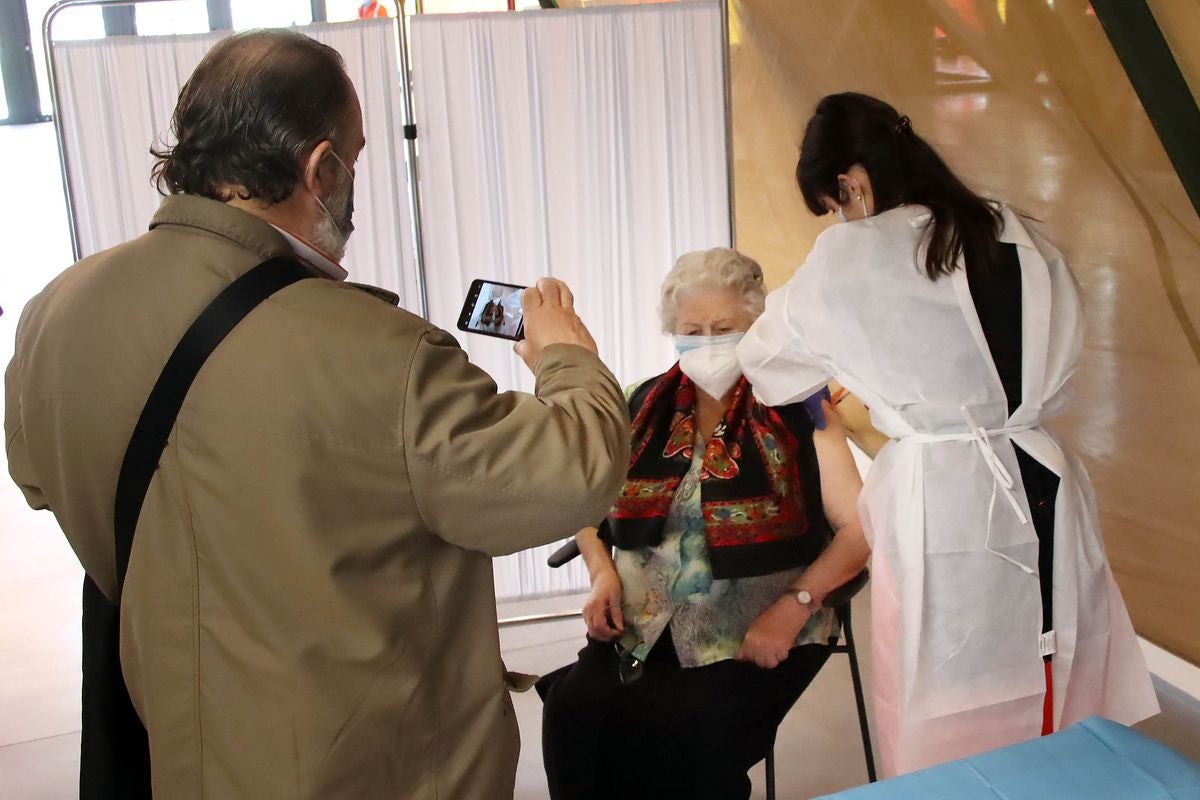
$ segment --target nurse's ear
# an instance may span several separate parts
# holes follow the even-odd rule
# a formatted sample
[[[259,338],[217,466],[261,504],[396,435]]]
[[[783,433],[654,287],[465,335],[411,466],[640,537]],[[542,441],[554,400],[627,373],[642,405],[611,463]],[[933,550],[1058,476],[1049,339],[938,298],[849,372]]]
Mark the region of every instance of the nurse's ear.
[[[856,163],[845,172],[837,175],[839,190],[843,193],[842,202],[843,207],[857,207],[861,209],[864,217],[873,215],[875,211],[872,188],[869,175],[863,166]]]
[[[837,176],[840,197],[839,198],[840,204],[844,206],[853,203],[857,203],[864,195],[864,189],[862,184],[858,177],[850,172],[842,173]]]

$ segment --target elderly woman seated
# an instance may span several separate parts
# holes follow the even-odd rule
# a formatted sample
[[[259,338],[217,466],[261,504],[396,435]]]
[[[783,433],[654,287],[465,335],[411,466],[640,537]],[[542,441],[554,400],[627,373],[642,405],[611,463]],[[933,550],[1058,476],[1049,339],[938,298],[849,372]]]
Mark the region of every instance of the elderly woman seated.
[[[781,720],[828,658],[835,617],[821,605],[825,595],[860,573],[869,555],[855,507],[861,482],[835,410],[820,400],[828,423],[817,431],[804,404],[772,409],[759,404],[737,366],[733,347],[765,307],[762,271],[752,259],[729,249],[716,249],[682,256],[662,284],[663,332],[674,337],[680,361],[664,374],[641,384],[630,394],[633,452],[625,486],[601,529],[584,529],[576,537],[591,577],[592,593],[584,609],[589,638],[576,663],[543,678],[538,687],[544,699],[543,748],[551,798],[747,798],[750,794],[749,768],[766,756]]]

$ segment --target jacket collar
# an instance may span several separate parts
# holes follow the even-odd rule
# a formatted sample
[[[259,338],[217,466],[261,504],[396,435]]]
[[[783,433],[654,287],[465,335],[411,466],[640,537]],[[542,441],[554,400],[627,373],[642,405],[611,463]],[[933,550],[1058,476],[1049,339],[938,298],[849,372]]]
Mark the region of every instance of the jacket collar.
[[[297,257],[311,266],[315,267],[327,276],[338,281],[344,281],[348,276],[347,271],[340,265],[315,247],[299,237],[276,225],[272,225],[288,242]]]
[[[281,256],[298,255],[292,245],[281,231],[270,224],[246,212],[216,200],[191,195],[179,194],[165,197],[149,226],[151,230],[160,225],[178,225],[196,228],[228,239],[252,251],[263,260]],[[399,295],[377,287],[345,282],[395,306],[399,305]],[[329,274],[307,261],[300,255],[301,261],[319,277],[330,278]]]
[[[267,222],[244,211],[219,201],[192,195],[177,194],[165,197],[149,226],[151,230],[161,225],[177,225],[196,228],[232,241],[253,252],[263,260],[283,256],[295,256],[293,248],[282,234]],[[310,264],[305,264],[316,274],[326,278],[325,273]]]

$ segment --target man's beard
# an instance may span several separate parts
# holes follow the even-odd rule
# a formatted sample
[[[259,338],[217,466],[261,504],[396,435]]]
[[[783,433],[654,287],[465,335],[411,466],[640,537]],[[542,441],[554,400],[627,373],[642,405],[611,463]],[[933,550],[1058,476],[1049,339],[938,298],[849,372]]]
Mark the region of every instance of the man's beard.
[[[350,176],[344,175],[325,205],[329,213],[321,215],[311,236],[311,243],[332,258],[337,263],[344,257],[348,240],[354,228],[352,221],[354,184]]]

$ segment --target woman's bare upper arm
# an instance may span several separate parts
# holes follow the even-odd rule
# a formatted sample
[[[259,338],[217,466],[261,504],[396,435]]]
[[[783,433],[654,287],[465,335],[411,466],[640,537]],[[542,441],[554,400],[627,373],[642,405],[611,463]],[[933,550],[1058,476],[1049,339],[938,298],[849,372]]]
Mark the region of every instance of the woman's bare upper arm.
[[[815,431],[813,437],[821,478],[822,497],[826,516],[835,529],[854,523],[858,518],[857,503],[862,484],[861,476],[850,448],[845,430],[837,419],[835,414],[827,416],[827,424],[824,430]]]

